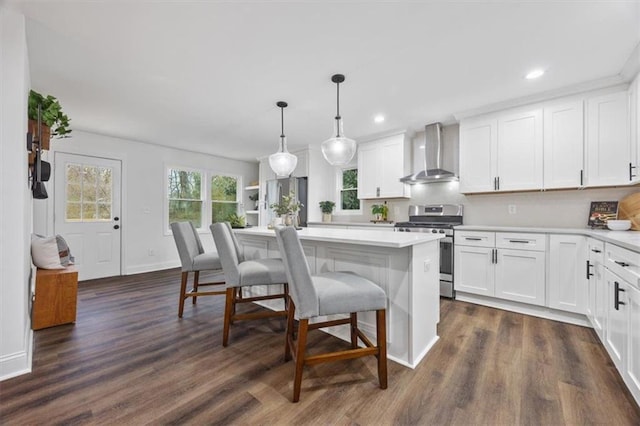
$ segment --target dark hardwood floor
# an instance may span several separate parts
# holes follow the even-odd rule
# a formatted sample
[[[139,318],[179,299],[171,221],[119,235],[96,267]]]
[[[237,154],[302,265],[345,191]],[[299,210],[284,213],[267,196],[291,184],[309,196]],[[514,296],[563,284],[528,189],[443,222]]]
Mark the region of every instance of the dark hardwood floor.
[[[0,382],[0,424],[11,424],[344,424],[377,425],[476,424],[505,425],[595,424],[640,425],[640,412],[593,330],[451,300],[442,300],[438,343],[414,371],[389,360],[389,388],[379,390],[374,357],[306,368],[300,403],[291,403],[294,363],[283,363],[284,322],[278,319],[235,323],[232,327],[229,348],[221,345],[223,297],[202,297],[195,306],[187,303],[183,319],[176,317],[180,277],[178,269],[131,276],[89,281],[80,284],[77,323],[34,332],[33,373]],[[347,344],[320,331],[309,336],[315,347],[327,349]]]

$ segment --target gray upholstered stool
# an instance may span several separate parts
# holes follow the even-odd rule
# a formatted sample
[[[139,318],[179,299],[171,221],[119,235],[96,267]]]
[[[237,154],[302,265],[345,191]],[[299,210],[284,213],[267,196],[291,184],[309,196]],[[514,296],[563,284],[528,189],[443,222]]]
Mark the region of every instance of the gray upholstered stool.
[[[355,358],[370,355],[377,356],[380,389],[387,389],[387,368],[385,312],[387,298],[385,292],[370,280],[351,272],[330,272],[312,276],[296,231],[292,226],[276,230],[276,235],[283,258],[290,288],[285,349],[285,361],[294,358],[296,363],[294,382],[293,402],[299,401],[303,367],[311,364]],[[306,356],[307,331],[342,324],[351,324],[351,349],[312,356]],[[357,327],[357,312],[370,311],[376,311],[377,346],[373,344]],[[320,322],[308,323],[311,318],[334,314],[350,314],[349,318]],[[297,342],[294,341],[294,317],[296,313],[299,319]],[[358,337],[366,346],[358,348]]]
[[[210,228],[219,253],[226,281],[226,298],[223,335],[223,346],[228,346],[229,331],[230,325],[233,321],[274,317],[278,316],[283,317],[287,316],[286,306],[288,295],[287,279],[282,260],[273,258],[245,260],[238,243],[229,224],[229,222],[211,224]],[[236,313],[236,304],[245,303],[278,298],[283,298],[285,305],[285,310],[240,314]],[[243,297],[241,288],[256,285],[278,285],[283,285],[283,292],[278,294],[250,297]]]
[[[198,296],[219,295],[225,294],[225,290],[209,291],[199,291],[199,286],[225,285],[225,281],[204,283],[199,283],[199,273],[202,271],[210,271],[222,273],[222,268],[220,260],[217,253],[213,252],[205,253],[203,247],[196,230],[191,222],[175,222],[170,225],[180,258],[182,267],[182,274],[179,307],[179,317],[183,317],[184,302],[187,298],[191,297],[195,305]],[[189,272],[194,272],[193,289],[187,292],[187,284]]]

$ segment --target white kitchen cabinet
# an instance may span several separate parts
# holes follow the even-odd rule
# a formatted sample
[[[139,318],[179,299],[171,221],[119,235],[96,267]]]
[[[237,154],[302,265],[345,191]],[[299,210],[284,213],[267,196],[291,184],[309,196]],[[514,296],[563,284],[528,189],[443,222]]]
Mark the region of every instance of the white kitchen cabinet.
[[[588,262],[586,268],[586,272],[588,279],[588,285],[589,289],[588,294],[587,315],[594,329],[603,343],[606,318],[607,298],[606,284],[604,276],[604,242],[590,238],[588,240]]]
[[[630,134],[631,148],[630,171],[630,177],[633,182],[640,182],[640,98],[640,74],[638,74],[628,89],[630,112]]]
[[[530,111],[513,113],[498,117],[497,160],[497,190],[506,191],[536,189],[542,188],[543,176],[543,118],[541,109],[535,109]]]
[[[627,304],[628,284],[610,270],[606,268],[605,277],[607,292],[607,315],[605,337],[605,346],[611,358],[622,375],[624,371],[625,352],[627,347],[627,331],[628,321]]]
[[[454,280],[455,291],[459,291],[488,296],[494,296],[495,292],[495,270],[493,262],[494,249],[485,247],[467,246],[456,244],[454,246]]]
[[[475,231],[455,232],[454,287],[456,291],[471,293],[538,305],[545,305],[545,262],[546,238],[544,234],[504,233],[479,232]]]
[[[628,109],[629,100],[627,92],[617,92],[588,99],[587,103],[586,142],[586,172],[585,182],[586,186],[607,186],[625,184],[630,183],[630,168],[631,146],[629,135],[630,128],[629,124]]]
[[[630,285],[628,286],[627,303],[628,318],[627,321],[627,350],[626,365],[624,377],[629,389],[634,396],[636,401],[640,401],[640,290]]]
[[[358,198],[363,199],[392,198],[410,198],[410,190],[409,185],[402,183],[399,179],[409,174],[409,146],[403,133],[374,141],[360,144],[358,148]]]
[[[566,101],[549,105],[544,107],[544,177],[543,181],[545,189],[568,188],[575,188],[584,185],[583,149],[584,145],[584,108],[582,100]]]
[[[587,262],[587,237],[578,235],[553,235],[549,235],[549,272],[548,291],[549,297],[548,306],[552,308],[586,315],[589,295],[589,283],[586,275],[591,272]]]
[[[290,176],[297,177],[307,177],[309,168],[308,163],[308,150],[300,150],[292,153],[297,156],[297,162],[296,167]]]
[[[459,188],[461,193],[470,193],[494,191],[497,173],[496,152],[497,148],[498,128],[497,120],[493,118],[483,119],[465,120],[460,125],[460,148],[459,152],[460,174]]]

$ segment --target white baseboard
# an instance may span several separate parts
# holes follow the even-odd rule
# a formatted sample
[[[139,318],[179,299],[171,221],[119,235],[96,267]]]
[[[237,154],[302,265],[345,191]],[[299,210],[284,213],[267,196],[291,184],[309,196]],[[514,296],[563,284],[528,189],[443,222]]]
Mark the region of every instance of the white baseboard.
[[[6,380],[11,378],[30,373],[32,370],[32,357],[33,335],[33,331],[30,327],[26,333],[26,338],[27,346],[25,350],[16,353],[4,355],[5,356],[0,357],[0,381]]]
[[[533,316],[572,324],[592,328],[590,323],[585,315],[561,311],[546,307],[527,304],[499,299],[457,291],[455,299],[460,301],[472,303],[490,307]]]
[[[151,272],[161,270],[176,268],[182,265],[177,261],[170,261],[168,262],[164,262],[149,264],[138,265],[127,267],[125,271],[124,270],[124,275],[129,275],[141,273]]]

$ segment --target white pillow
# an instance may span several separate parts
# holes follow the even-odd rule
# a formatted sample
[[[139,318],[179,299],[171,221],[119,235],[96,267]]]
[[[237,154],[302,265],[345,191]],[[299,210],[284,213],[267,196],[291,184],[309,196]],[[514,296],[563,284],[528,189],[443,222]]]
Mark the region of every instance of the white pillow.
[[[65,267],[61,264],[57,241],[55,236],[49,237],[42,237],[32,233],[31,240],[31,254],[34,265],[42,269],[64,269]]]

